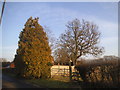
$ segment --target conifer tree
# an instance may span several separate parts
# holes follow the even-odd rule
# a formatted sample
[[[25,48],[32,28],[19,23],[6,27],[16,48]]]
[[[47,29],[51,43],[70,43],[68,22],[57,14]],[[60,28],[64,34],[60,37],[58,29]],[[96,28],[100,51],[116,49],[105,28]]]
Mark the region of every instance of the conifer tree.
[[[38,20],[38,18],[32,19],[32,17],[30,17],[27,21],[24,28],[21,32],[19,37],[20,39],[18,43],[18,48],[16,52],[17,54],[16,53],[15,58],[14,60],[17,74],[23,77],[28,78],[49,78],[50,76],[50,71],[51,73],[50,68],[51,66],[53,61],[53,57],[51,55],[51,51],[48,41],[48,39],[45,32],[44,31],[41,25],[39,25]]]

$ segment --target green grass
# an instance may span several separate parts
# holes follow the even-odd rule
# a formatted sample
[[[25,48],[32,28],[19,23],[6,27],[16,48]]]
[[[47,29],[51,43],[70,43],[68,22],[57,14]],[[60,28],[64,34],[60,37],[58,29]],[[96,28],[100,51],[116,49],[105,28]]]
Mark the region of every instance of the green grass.
[[[64,82],[70,82],[70,81],[69,77],[59,76],[55,75],[57,76],[52,77],[52,80],[56,80]]]
[[[24,81],[22,82],[27,82],[33,84],[35,84],[44,88],[81,88],[79,84],[76,82],[71,82],[69,81],[69,77],[63,77],[57,76],[53,78],[47,79],[28,79],[20,78],[15,75],[16,74],[12,72],[14,71],[10,69],[4,69],[3,72],[3,74],[5,74],[13,78],[15,78],[19,80],[19,79],[22,80]]]
[[[80,84],[79,86],[78,84],[74,82],[75,83],[71,82],[65,82],[52,79],[30,79],[32,80],[27,80],[27,82],[30,82],[43,87],[50,88],[80,88]]]

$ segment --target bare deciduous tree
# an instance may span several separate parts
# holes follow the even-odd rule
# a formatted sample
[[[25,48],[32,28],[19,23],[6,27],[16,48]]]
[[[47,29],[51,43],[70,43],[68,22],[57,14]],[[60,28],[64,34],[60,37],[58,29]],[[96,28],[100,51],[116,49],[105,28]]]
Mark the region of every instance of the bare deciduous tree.
[[[98,30],[98,26],[90,22],[83,20],[80,22],[80,20],[76,19],[72,20],[74,21],[68,22],[67,26],[66,24],[67,30],[66,29],[65,33],[61,34],[60,38],[59,42],[60,40],[59,48],[60,48],[64,49],[63,48],[67,49],[67,53],[74,63],[75,65],[77,60],[77,59],[84,55],[95,55],[93,56],[101,55],[103,52],[104,48],[99,46],[98,45],[100,36],[100,32]]]
[[[54,54],[55,62],[63,65],[68,65],[69,63],[69,56],[67,52],[67,49],[63,48],[58,48],[60,49],[56,49],[54,52]]]
[[[51,46],[52,53],[54,51],[55,47],[56,38],[53,36],[55,36],[51,30],[48,28],[50,27],[44,26],[44,29],[47,35],[49,44],[50,48]]]

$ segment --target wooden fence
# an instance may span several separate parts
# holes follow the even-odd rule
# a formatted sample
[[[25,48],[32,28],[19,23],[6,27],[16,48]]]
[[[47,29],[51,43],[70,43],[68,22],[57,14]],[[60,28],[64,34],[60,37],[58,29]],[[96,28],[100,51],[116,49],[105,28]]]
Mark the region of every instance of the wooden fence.
[[[57,75],[62,76],[69,76],[69,69],[63,68],[52,68],[51,71],[51,77],[53,77]]]
[[[51,78],[55,77],[56,76],[60,76],[67,77],[71,76],[69,74],[69,66],[57,65],[55,65],[51,67]],[[78,72],[74,69],[74,66],[71,66],[72,72],[72,79],[79,80],[80,77]]]

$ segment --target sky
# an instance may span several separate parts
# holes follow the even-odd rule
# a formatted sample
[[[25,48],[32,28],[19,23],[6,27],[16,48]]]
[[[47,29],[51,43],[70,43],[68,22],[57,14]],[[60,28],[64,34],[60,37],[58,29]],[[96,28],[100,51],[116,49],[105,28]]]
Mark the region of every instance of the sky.
[[[66,25],[68,21],[72,21],[73,19],[77,18],[80,20],[84,19],[85,20],[95,23],[100,28],[98,29],[101,33],[101,36],[99,45],[104,47],[105,48],[105,52],[104,55],[113,55],[118,56],[118,3],[116,2],[7,2],[5,6],[4,12],[2,20],[2,48],[0,45],[0,55],[2,52],[2,57],[5,58],[10,61],[13,61],[14,57],[15,53],[16,55],[16,50],[18,47],[19,35],[23,28],[25,23],[30,16],[34,17],[32,18],[39,17],[39,24],[43,26],[43,27],[46,26],[51,30],[54,35],[54,37],[59,38],[59,37],[62,32],[63,34],[66,29]],[[0,3],[0,7],[1,5],[2,7],[2,3]],[[0,8],[1,11],[1,7]]]

